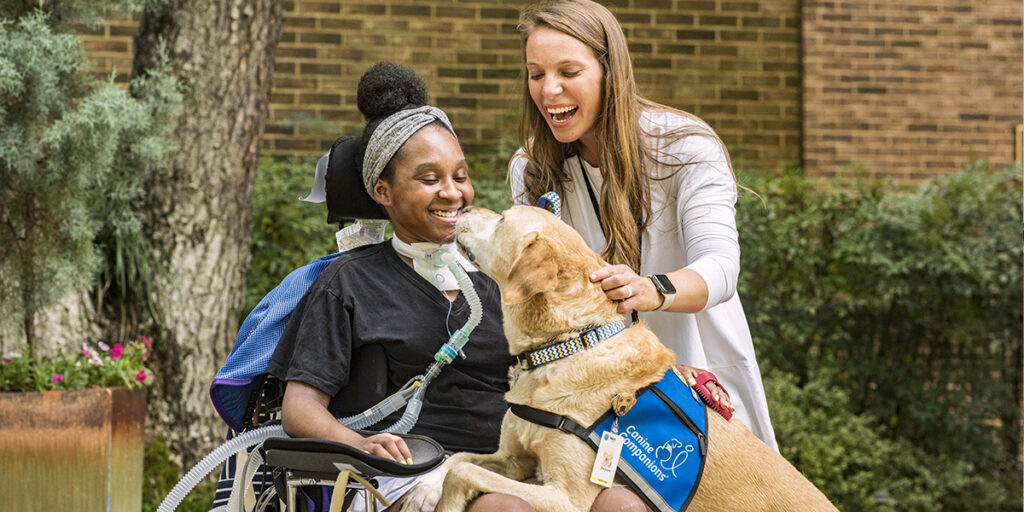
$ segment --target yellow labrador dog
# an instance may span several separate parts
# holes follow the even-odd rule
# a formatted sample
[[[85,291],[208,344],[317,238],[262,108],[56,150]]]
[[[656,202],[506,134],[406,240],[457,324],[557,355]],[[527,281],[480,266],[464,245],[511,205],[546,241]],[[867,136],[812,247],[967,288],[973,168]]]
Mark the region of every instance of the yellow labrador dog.
[[[520,354],[579,333],[586,327],[622,320],[615,305],[587,275],[604,264],[575,231],[546,210],[518,205],[501,214],[475,207],[464,213],[456,226],[457,242],[475,264],[500,285],[504,317],[504,328],[512,354]],[[590,480],[596,452],[577,436],[529,422],[509,412],[503,418],[499,448],[495,454],[457,453],[406,495],[404,510],[462,511],[470,500],[483,493],[502,493],[520,497],[540,512],[588,511],[602,488]],[[675,364],[675,356],[641,323],[630,327],[592,347],[562,359],[528,370],[521,364],[512,368],[508,401],[567,416],[583,426],[591,425],[610,408],[613,394],[631,393],[661,380],[667,368]],[[690,504],[689,511],[835,511],[834,505],[787,461],[755,437],[743,423],[708,412],[708,447],[703,476]],[[528,478],[540,483],[524,483]]]

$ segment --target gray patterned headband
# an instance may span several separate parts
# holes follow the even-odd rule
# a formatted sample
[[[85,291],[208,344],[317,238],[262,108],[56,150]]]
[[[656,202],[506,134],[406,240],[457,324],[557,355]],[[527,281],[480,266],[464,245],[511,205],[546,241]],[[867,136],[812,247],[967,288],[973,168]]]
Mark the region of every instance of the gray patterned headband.
[[[398,111],[386,118],[376,127],[367,144],[363,162],[363,177],[364,185],[370,197],[374,197],[373,187],[387,164],[398,150],[412,135],[425,126],[439,120],[454,136],[454,131],[448,118],[444,112],[437,108],[430,106],[422,106],[416,108]]]

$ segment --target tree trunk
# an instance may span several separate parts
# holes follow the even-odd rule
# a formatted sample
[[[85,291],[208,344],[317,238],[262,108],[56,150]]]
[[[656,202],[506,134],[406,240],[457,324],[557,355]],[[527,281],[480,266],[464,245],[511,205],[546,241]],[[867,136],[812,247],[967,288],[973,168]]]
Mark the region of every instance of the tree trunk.
[[[208,386],[235,339],[245,287],[245,272],[248,264],[253,186],[268,109],[275,52],[284,14],[280,0],[170,0],[151,3],[144,14],[137,37],[134,75],[158,65],[160,42],[165,43],[173,74],[185,87],[182,110],[171,142],[177,146],[167,170],[150,177],[144,185],[146,193],[145,235],[154,243],[154,258],[165,266],[167,272],[157,278],[153,327],[155,387],[150,390],[149,423],[154,434],[163,435],[186,469],[223,440],[225,426],[218,420],[208,397]]]

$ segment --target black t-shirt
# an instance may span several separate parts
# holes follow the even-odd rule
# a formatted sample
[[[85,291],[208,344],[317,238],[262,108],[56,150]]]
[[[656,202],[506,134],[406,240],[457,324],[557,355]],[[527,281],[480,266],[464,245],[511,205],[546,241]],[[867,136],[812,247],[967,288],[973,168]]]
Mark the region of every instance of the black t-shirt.
[[[453,303],[400,259],[389,241],[359,248],[341,255],[321,273],[294,310],[270,363],[267,371],[282,381],[298,380],[312,386],[332,397],[329,408],[337,417],[345,414],[346,397],[338,394],[350,384],[352,351],[375,343],[383,349],[387,365],[386,390],[388,396],[401,388],[409,379],[425,372],[438,348],[448,341],[449,334],[465,324],[471,309],[461,293]],[[466,356],[448,364],[428,387],[419,419],[411,432],[432,437],[450,451],[496,452],[502,416],[507,408],[503,395],[508,389],[508,367],[513,363],[503,332],[498,285],[480,271],[468,273],[483,305],[483,316],[463,350]],[[374,427],[382,428],[400,417],[397,413]]]

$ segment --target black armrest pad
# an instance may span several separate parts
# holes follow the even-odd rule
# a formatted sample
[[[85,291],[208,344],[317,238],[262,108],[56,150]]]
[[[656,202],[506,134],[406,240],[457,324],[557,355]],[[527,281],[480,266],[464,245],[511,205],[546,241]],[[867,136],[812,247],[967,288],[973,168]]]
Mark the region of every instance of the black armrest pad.
[[[349,445],[327,440],[299,438],[272,438],[265,441],[261,448],[264,454],[266,464],[305,472],[335,474],[339,472],[334,463],[347,464],[361,474],[369,476],[387,475],[392,476],[413,476],[431,470],[444,460],[444,450],[436,441],[424,436],[412,434],[394,434],[403,438],[412,453],[413,464],[407,465],[364,452]],[[375,432],[358,431],[364,435],[371,435]]]

